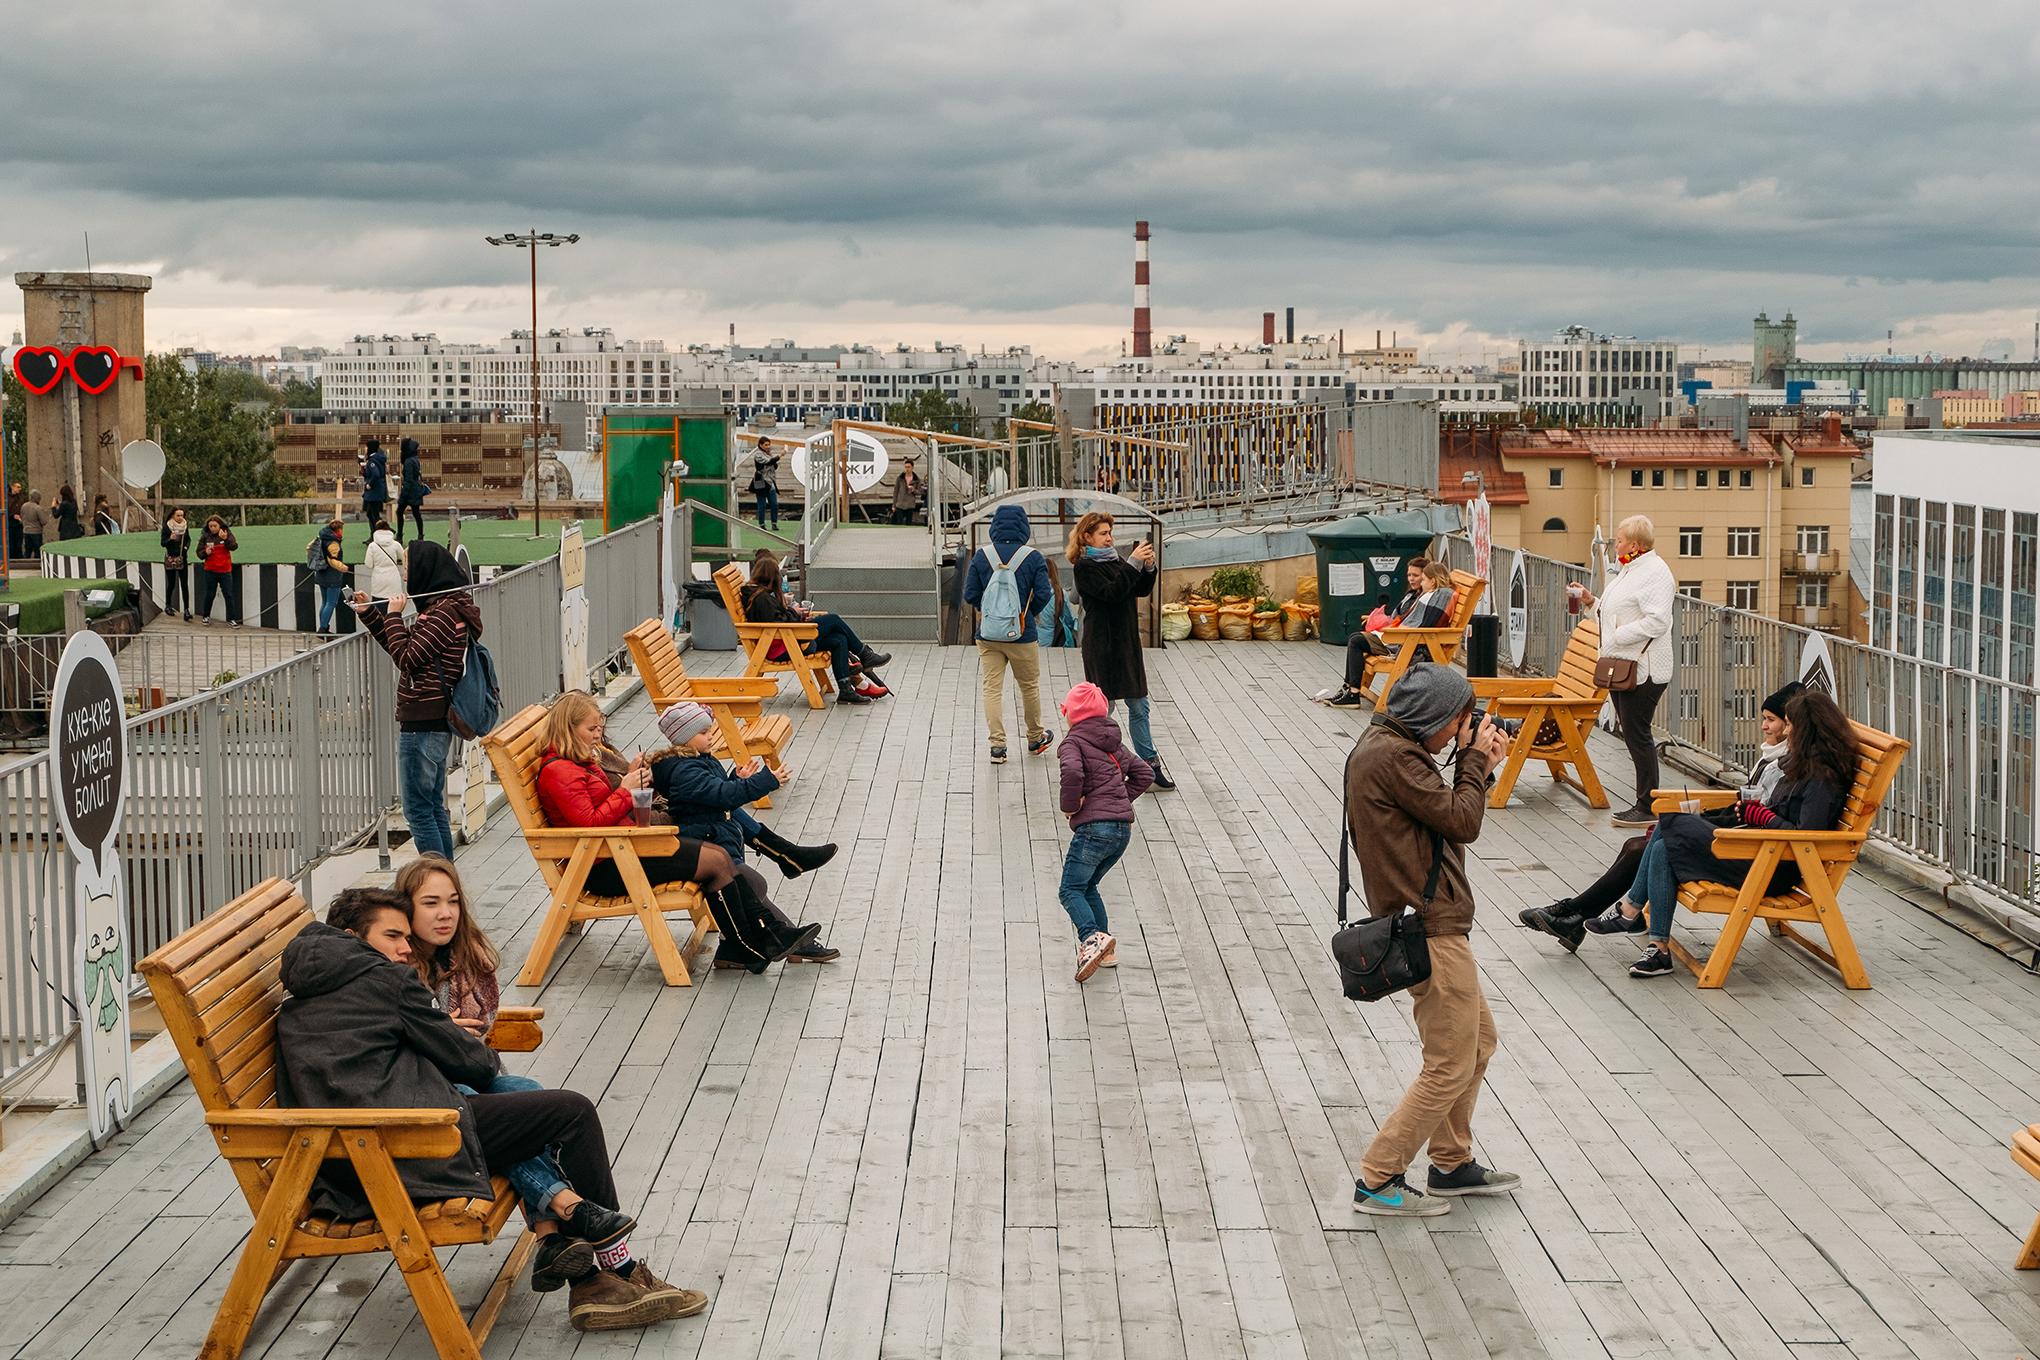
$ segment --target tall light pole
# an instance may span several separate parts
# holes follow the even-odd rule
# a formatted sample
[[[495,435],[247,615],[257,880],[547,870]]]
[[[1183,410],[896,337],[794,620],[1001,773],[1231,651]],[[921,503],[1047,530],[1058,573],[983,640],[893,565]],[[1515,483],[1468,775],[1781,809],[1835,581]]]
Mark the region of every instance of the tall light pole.
[[[540,234],[535,229],[527,234],[508,233],[484,238],[492,245],[529,249],[531,256],[531,379],[530,438],[532,451],[530,470],[533,480],[534,537],[540,532],[539,423],[541,406],[538,349],[536,262],[538,247],[557,247],[578,242],[579,234],[559,235],[551,233]]]

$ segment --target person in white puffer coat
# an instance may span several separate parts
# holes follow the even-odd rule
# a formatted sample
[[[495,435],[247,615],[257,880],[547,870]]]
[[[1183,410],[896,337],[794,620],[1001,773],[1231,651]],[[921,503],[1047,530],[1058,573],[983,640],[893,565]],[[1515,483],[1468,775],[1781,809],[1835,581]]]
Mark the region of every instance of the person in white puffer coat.
[[[1676,585],[1671,569],[1654,551],[1654,528],[1649,518],[1639,515],[1624,519],[1616,528],[1616,547],[1620,570],[1608,582],[1599,599],[1583,586],[1573,586],[1582,604],[1600,620],[1600,657],[1626,658],[1637,663],[1637,687],[1609,694],[1635,768],[1636,796],[1632,807],[1613,816],[1615,827],[1644,827],[1655,823],[1651,795],[1659,780],[1659,765],[1652,733],[1653,713],[1674,676],[1674,649],[1669,637],[1673,628]]]
[[[364,563],[368,576],[367,589],[373,598],[390,599],[404,593],[406,552],[386,521],[377,520],[365,552]]]

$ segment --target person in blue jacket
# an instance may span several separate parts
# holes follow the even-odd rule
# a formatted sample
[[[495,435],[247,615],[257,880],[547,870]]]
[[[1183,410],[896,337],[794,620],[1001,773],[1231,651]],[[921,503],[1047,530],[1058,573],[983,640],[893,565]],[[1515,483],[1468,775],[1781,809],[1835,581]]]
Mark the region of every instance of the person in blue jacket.
[[[1003,705],[1005,674],[1010,666],[1020,692],[1030,754],[1041,754],[1054,742],[1054,734],[1042,724],[1040,694],[1040,647],[1036,618],[1054,602],[1052,584],[1045,555],[1031,547],[1031,526],[1025,511],[1016,504],[996,509],[990,529],[991,549],[979,549],[970,563],[964,588],[964,602],[979,610],[994,577],[993,551],[1013,570],[1022,608],[1022,628],[1017,639],[1002,642],[978,636],[984,709],[990,740],[990,763],[1004,763],[1007,757]]]
[[[381,447],[378,439],[372,437],[368,440],[366,453],[361,458],[363,486],[363,508],[364,522],[372,528],[378,520],[382,519],[388,502],[387,454]]]
[[[763,911],[791,930],[792,924],[768,897],[764,877],[743,862],[746,843],[756,843],[791,876],[829,862],[837,846],[806,847],[793,844],[756,821],[745,806],[781,787],[779,778],[756,756],[732,773],[710,752],[715,732],[713,715],[702,705],[686,700],[668,708],[659,718],[660,730],[674,746],[649,757],[653,787],[679,835],[721,846],[735,863],[738,878]],[[793,961],[830,962],[841,954],[818,937],[786,956]],[[744,968],[742,961],[725,957],[719,937],[716,967]]]

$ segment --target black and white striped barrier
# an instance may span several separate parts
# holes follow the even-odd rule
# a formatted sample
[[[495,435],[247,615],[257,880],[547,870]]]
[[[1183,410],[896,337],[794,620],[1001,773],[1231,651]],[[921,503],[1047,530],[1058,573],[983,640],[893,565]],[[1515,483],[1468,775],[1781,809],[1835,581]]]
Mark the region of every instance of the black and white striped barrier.
[[[319,596],[312,572],[300,564],[251,564],[235,566],[230,574],[239,585],[239,621],[245,626],[308,632],[317,631]],[[134,592],[146,592],[160,607],[165,599],[168,572],[162,563],[68,555],[46,550],[42,555],[43,574],[50,579],[126,579]],[[197,615],[201,579],[207,574],[194,565],[183,569],[187,585],[186,608]],[[219,580],[210,617],[221,622],[232,621],[226,580]],[[333,630],[344,635],[357,629],[357,619],[344,605],[336,611]],[[483,583],[493,579],[501,569],[486,565],[477,571]]]

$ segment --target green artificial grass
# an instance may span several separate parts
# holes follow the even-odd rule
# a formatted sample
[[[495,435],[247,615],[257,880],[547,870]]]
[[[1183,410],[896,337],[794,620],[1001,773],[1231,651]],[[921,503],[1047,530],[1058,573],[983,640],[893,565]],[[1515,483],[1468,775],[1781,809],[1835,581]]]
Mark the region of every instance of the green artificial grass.
[[[547,538],[533,540],[530,526],[516,521],[478,520],[462,524],[462,541],[474,566],[518,566],[554,555],[558,546],[558,522],[549,520]],[[231,526],[240,547],[234,554],[236,565],[303,564],[306,547],[324,525],[323,521],[310,525]],[[163,554],[158,533],[150,531],[83,538],[45,545],[44,552],[127,561],[160,562]],[[369,535],[365,525],[349,521],[342,537],[342,555],[348,563],[361,563]],[[426,537],[444,545],[447,527],[443,518],[435,521],[428,512]],[[204,522],[193,523],[192,554]],[[583,531],[593,538],[600,522],[588,521]],[[405,541],[415,541],[415,532],[408,532]]]
[[[4,592],[0,592],[0,604],[20,605],[18,631],[23,634],[61,633],[63,626],[63,593],[71,588],[86,591],[112,588],[115,592],[113,605],[106,607],[86,606],[86,616],[91,618],[126,605],[130,584],[124,580],[89,579],[13,578]]]

